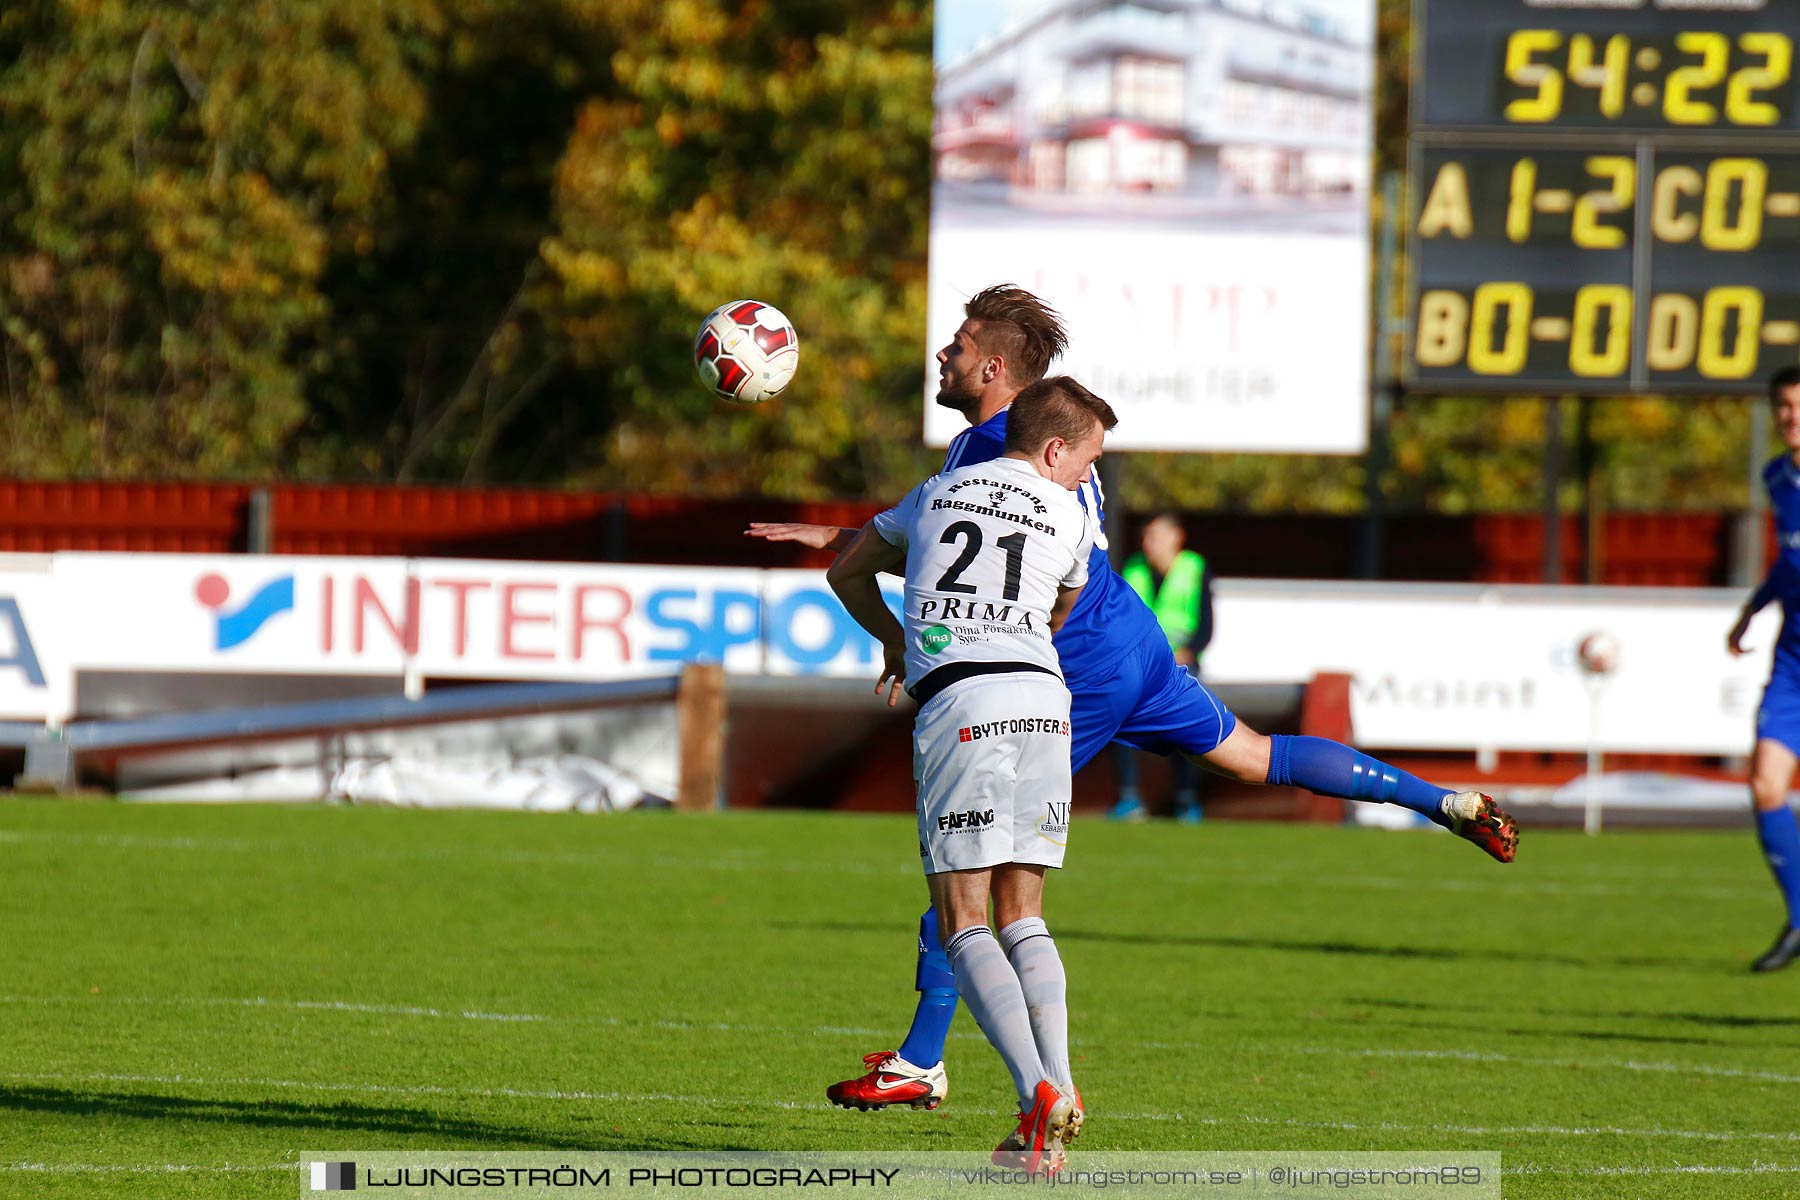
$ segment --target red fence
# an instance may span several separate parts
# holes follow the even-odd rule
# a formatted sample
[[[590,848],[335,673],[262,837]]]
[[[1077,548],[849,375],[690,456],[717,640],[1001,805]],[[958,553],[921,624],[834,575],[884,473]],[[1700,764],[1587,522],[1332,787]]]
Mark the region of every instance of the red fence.
[[[750,542],[742,532],[751,519],[859,526],[878,506],[872,504],[705,500],[593,492],[384,486],[272,485],[265,488],[270,547],[275,553],[432,556],[729,565],[820,565],[824,557],[793,547]],[[250,548],[254,485],[169,483],[64,483],[0,481],[0,551],[111,550],[229,553]],[[1384,534],[1385,579],[1538,583],[1542,576],[1543,522],[1532,515],[1423,516],[1390,517]],[[1190,540],[1223,576],[1353,578],[1362,528],[1360,518],[1191,514],[1187,519]],[[1732,520],[1728,514],[1612,514],[1603,526],[1603,583],[1714,587],[1728,583]],[[1565,581],[1583,577],[1585,524],[1571,516],[1562,520],[1561,543]]]
[[[1543,583],[1544,523],[1535,515],[1485,514],[1467,516],[1401,515],[1386,520],[1383,536],[1383,579],[1409,581]],[[1185,519],[1190,547],[1201,551],[1222,577],[1355,578],[1363,528],[1361,518],[1190,514]],[[1730,583],[1733,515],[1716,513],[1609,514],[1601,530],[1601,582],[1609,585],[1724,586]],[[1561,518],[1559,542],[1563,582],[1579,582],[1585,579],[1586,522],[1572,516]],[[1774,554],[1773,530],[1769,531],[1766,557]]]
[[[672,497],[565,491],[415,487],[177,483],[76,483],[0,481],[0,552],[91,550],[233,553],[251,548],[254,497],[259,490],[267,496],[268,547],[275,553],[338,555],[422,555],[535,560],[768,565],[812,560],[799,547],[757,544],[742,536],[748,520],[767,520],[859,525],[879,506],[864,504],[702,501]]]

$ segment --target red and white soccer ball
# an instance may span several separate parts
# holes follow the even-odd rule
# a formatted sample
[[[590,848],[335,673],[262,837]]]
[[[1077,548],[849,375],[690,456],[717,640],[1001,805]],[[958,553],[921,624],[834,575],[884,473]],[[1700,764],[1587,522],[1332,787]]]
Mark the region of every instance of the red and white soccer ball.
[[[700,326],[694,344],[694,362],[701,382],[719,398],[739,404],[757,404],[778,395],[792,380],[798,363],[798,335],[788,318],[773,306],[757,300],[738,300],[717,307]]]
[[[1603,631],[1595,631],[1583,637],[1577,647],[1578,660],[1584,672],[1596,676],[1606,676],[1616,670],[1619,664],[1620,648],[1618,641],[1611,635]]]

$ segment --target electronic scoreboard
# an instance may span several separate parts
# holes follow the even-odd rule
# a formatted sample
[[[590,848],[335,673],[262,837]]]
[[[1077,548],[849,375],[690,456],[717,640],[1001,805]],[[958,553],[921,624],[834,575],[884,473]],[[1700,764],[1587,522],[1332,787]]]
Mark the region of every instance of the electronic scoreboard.
[[[1407,385],[1420,390],[1503,390],[1511,393],[1760,392],[1770,372],[1800,362],[1800,94],[1795,77],[1800,0],[1415,0]]]

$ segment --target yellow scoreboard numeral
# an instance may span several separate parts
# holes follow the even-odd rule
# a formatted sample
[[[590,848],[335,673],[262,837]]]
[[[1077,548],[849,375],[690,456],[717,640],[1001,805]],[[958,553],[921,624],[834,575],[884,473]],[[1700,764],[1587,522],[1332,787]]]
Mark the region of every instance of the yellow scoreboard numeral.
[[[1651,302],[1645,362],[1651,370],[1673,372],[1687,369],[1695,359],[1700,323],[1700,307],[1690,296],[1674,293],[1657,295]]]
[[[1725,109],[1728,120],[1737,125],[1768,126],[1778,123],[1779,111],[1774,103],[1752,99],[1756,92],[1777,88],[1788,82],[1792,72],[1793,50],[1791,41],[1786,35],[1771,33],[1748,33],[1739,38],[1739,46],[1748,53],[1763,55],[1765,61],[1762,67],[1741,69],[1732,76],[1727,92]]]
[[[1518,282],[1496,282],[1481,285],[1475,292],[1471,312],[1467,360],[1471,370],[1480,375],[1517,375],[1526,365],[1533,305],[1533,291],[1528,285]],[[1497,349],[1494,344],[1494,328],[1501,308],[1506,310],[1506,324],[1503,341]]]
[[[1756,288],[1734,286],[1714,288],[1706,293],[1703,304],[1698,357],[1698,366],[1702,375],[1711,379],[1746,379],[1755,371],[1758,362],[1764,301],[1762,292]],[[1736,336],[1729,350],[1724,346],[1726,321],[1734,314],[1738,320]]]
[[[1601,58],[1596,62],[1593,38],[1585,33],[1571,36],[1568,75],[1570,81],[1579,85],[1598,89],[1598,106],[1603,117],[1614,118],[1621,116],[1625,108],[1628,73],[1629,40],[1625,35],[1615,35],[1607,39]]]
[[[1700,55],[1701,62],[1679,68],[1670,73],[1664,96],[1664,114],[1671,123],[1683,125],[1701,125],[1714,123],[1719,117],[1716,105],[1691,98],[1693,92],[1716,87],[1725,79],[1730,59],[1730,42],[1723,34],[1712,32],[1683,32],[1676,37],[1677,48],[1686,53]]]
[[[1530,158],[1522,158],[1515,163],[1511,175],[1510,191],[1506,219],[1506,232],[1509,239],[1517,244],[1529,240],[1532,223],[1536,189],[1537,162]]]
[[[1585,193],[1576,201],[1573,214],[1571,236],[1576,245],[1585,248],[1616,248],[1626,243],[1625,231],[1615,226],[1599,224],[1598,216],[1620,213],[1632,199],[1636,185],[1636,163],[1631,157],[1597,156],[1586,160],[1586,169],[1595,178],[1611,181],[1609,190]]]
[[[1518,30],[1508,39],[1504,71],[1508,80],[1521,87],[1533,89],[1533,95],[1514,100],[1506,106],[1505,113],[1508,120],[1520,123],[1544,123],[1554,120],[1561,112],[1564,84],[1563,76],[1554,66],[1534,61],[1535,55],[1556,50],[1562,43],[1562,33],[1551,30]]]
[[[1685,213],[1680,210],[1681,199],[1704,195],[1705,186],[1700,171],[1688,166],[1673,166],[1659,172],[1654,183],[1651,216],[1652,231],[1657,239],[1674,244],[1684,243],[1693,239],[1699,228],[1699,218],[1690,212]]]
[[[1751,158],[1720,158],[1708,167],[1701,228],[1701,242],[1709,249],[1734,252],[1754,249],[1761,241],[1768,182],[1768,166],[1763,160]],[[1736,216],[1728,220],[1727,212],[1734,186],[1740,189]]]
[[[1630,287],[1615,285],[1588,285],[1577,292],[1574,306],[1570,352],[1570,367],[1576,375],[1586,378],[1600,378],[1621,375],[1628,369],[1630,360],[1633,296]],[[1601,313],[1607,314],[1608,322],[1604,343],[1596,347],[1596,333]]]
[[[1415,356],[1419,365],[1426,367],[1449,367],[1457,365],[1462,359],[1466,345],[1469,310],[1468,301],[1456,291],[1434,290],[1423,294],[1420,301]]]

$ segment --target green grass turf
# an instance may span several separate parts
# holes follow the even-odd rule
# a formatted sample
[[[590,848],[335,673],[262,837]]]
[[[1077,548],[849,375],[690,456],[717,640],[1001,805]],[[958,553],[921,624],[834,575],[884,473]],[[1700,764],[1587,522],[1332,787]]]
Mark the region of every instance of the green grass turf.
[[[0,800],[0,1194],[39,1196],[292,1196],[294,1177],[272,1169],[305,1148],[526,1150],[696,1148],[987,1149],[1006,1129],[1012,1098],[1002,1066],[963,1012],[950,1041],[951,1098],[939,1112],[843,1113],[824,1104],[823,1085],[859,1069],[860,1053],[895,1045],[911,1012],[914,928],[923,897],[909,818],[761,813],[592,817],[267,807],[166,807]],[[1076,827],[1068,870],[1052,877],[1047,909],[1070,975],[1077,1076],[1092,1115],[1078,1151],[1110,1149],[1483,1149],[1505,1154],[1507,1196],[1790,1196],[1800,1193],[1800,974],[1753,978],[1744,968],[1779,923],[1776,898],[1749,833],[1526,835],[1520,863],[1504,869],[1444,835],[1263,824],[1115,826],[1091,820]]]

